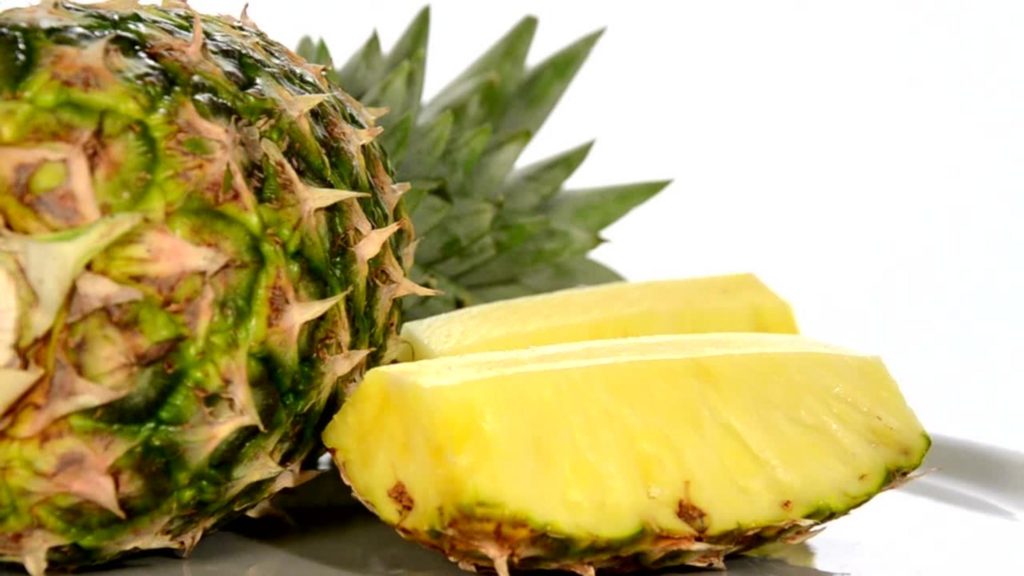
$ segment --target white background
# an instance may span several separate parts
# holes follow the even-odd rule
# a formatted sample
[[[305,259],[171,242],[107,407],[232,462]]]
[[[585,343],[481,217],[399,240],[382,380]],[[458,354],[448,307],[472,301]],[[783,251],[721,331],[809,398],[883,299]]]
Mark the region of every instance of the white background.
[[[532,62],[592,30],[607,26],[607,32],[552,118],[522,159],[527,162],[595,138],[598,143],[571,183],[581,186],[649,179],[675,179],[664,193],[609,229],[597,257],[634,280],[753,271],[793,304],[805,334],[883,356],[928,430],[1024,450],[1024,383],[1019,362],[1024,354],[1024,42],[1024,3],[972,1],[748,1],[557,3],[538,0],[500,3],[434,0],[427,93],[437,90],[527,12],[541,17]],[[341,61],[376,27],[388,47],[425,1],[353,2],[250,0],[249,15],[275,38],[293,46],[302,34],[322,35]],[[194,0],[191,5],[205,12],[240,13],[240,0]]]

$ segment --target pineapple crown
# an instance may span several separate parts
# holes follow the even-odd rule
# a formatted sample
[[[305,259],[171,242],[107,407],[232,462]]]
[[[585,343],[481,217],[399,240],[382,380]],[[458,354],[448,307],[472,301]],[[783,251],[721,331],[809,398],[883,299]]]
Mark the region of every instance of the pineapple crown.
[[[423,8],[389,52],[385,53],[375,32],[343,66],[336,68],[325,42],[304,38],[297,51],[309,61],[325,66],[327,76],[380,115],[384,131],[379,138],[388,151],[399,180],[412,183],[404,198],[420,238],[412,275],[427,286],[440,289],[444,294],[407,303],[404,317],[413,319],[476,303],[620,279],[616,272],[586,256],[603,241],[600,231],[664,188],[667,180],[573,190],[564,189],[565,182],[584,161],[592,145],[592,141],[526,167],[515,167],[519,156],[552,111],[602,33],[591,33],[530,68],[525,61],[537,27],[537,18],[527,16],[428,102],[422,100],[430,17],[429,8]]]

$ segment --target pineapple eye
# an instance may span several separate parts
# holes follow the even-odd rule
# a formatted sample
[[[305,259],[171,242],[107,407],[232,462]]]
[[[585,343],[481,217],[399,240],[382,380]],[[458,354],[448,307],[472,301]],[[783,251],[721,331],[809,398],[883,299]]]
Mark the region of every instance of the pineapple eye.
[[[28,189],[30,193],[39,195],[53,190],[63,185],[67,179],[68,173],[67,167],[65,163],[61,161],[48,161],[39,165],[33,173],[29,181]]]

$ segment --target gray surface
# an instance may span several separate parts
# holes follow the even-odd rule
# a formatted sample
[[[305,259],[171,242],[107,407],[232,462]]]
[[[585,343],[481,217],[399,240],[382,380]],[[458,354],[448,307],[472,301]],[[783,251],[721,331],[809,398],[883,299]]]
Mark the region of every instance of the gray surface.
[[[766,557],[741,557],[729,560],[727,574],[743,576],[810,576],[834,574],[881,575],[1024,575],[1024,556],[1016,551],[1024,541],[1024,455],[950,438],[937,437],[921,477],[897,490],[888,492],[833,524],[805,545],[778,547]],[[108,570],[89,572],[119,576],[234,576],[399,576],[403,575],[438,576],[463,574],[439,555],[402,540],[394,532],[358,509],[340,502],[334,507],[310,508],[293,499],[293,526],[279,519],[248,520],[204,540],[188,560],[158,555],[136,557]],[[718,571],[680,570],[662,574],[723,574]],[[3,576],[20,572],[0,569]]]

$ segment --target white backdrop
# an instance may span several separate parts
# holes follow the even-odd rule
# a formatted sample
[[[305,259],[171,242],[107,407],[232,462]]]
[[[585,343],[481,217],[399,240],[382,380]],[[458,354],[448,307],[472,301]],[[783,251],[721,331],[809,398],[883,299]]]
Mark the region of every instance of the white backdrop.
[[[1009,1],[732,1],[559,3],[536,0],[504,3],[434,0],[427,92],[437,90],[522,16],[532,12],[541,20],[532,62],[596,28],[608,29],[575,83],[523,159],[527,162],[595,138],[598,143],[571,183],[582,186],[647,179],[675,179],[665,192],[608,230],[597,257],[634,280],[754,271],[793,304],[805,334],[883,356],[928,430],[1024,450],[1024,383],[1019,362],[1024,354],[1024,232],[1024,3]],[[293,46],[302,34],[322,35],[342,61],[376,27],[389,47],[425,0],[379,2],[250,0],[249,15],[275,38]],[[207,12],[240,13],[242,0],[193,0],[192,6]],[[0,7],[24,3],[0,0]]]

